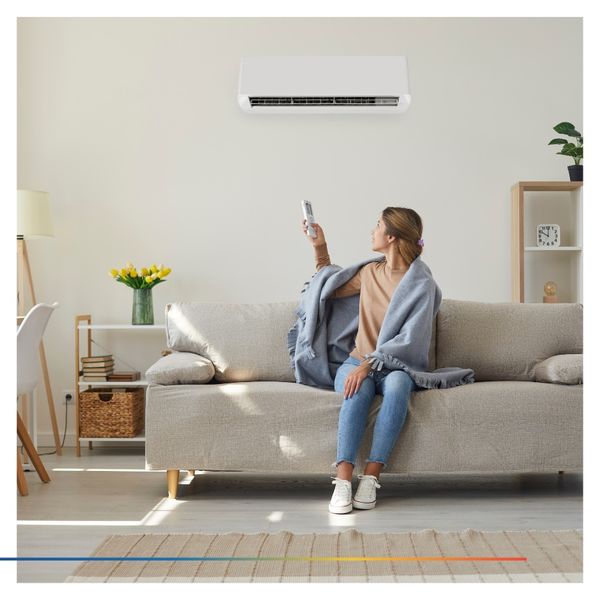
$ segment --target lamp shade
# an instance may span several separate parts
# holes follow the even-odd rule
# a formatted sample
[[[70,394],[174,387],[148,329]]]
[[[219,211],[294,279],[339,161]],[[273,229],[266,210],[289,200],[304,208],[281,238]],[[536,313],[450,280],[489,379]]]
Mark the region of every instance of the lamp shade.
[[[49,195],[46,191],[17,190],[17,235],[30,238],[41,237],[49,237],[54,235],[50,208]]]

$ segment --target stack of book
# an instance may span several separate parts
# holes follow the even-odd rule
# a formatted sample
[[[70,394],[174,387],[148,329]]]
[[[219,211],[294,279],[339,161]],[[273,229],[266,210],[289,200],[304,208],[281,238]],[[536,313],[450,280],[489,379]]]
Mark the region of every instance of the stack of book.
[[[101,356],[81,357],[83,381],[108,381],[108,376],[113,373],[114,365],[114,360],[112,355],[105,355]]]

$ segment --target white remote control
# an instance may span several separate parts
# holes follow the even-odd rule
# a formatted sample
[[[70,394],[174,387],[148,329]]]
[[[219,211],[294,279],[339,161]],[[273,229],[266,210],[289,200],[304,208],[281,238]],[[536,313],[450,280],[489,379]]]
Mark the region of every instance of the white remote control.
[[[315,223],[316,221],[314,217],[312,209],[312,205],[310,201],[302,200],[302,206],[304,217],[307,223],[307,232],[310,237],[315,238],[317,237],[317,235],[313,227],[312,228],[312,223]]]

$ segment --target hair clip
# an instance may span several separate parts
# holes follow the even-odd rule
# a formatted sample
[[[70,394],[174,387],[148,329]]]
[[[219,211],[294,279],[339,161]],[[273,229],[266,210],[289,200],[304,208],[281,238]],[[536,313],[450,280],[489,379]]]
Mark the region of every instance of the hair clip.
[[[424,241],[422,238],[418,240],[417,244],[421,246],[424,246]]]

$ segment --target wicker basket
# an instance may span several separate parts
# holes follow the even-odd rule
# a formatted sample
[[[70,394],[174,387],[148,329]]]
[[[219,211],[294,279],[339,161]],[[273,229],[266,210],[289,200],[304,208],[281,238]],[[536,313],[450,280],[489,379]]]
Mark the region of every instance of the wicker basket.
[[[80,393],[80,437],[104,437],[109,438],[120,437],[134,437],[144,428],[144,388],[132,388],[126,391],[113,392],[110,388],[94,388]]]

